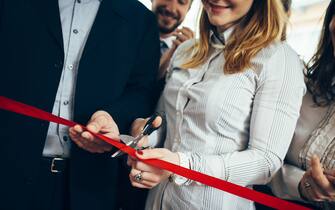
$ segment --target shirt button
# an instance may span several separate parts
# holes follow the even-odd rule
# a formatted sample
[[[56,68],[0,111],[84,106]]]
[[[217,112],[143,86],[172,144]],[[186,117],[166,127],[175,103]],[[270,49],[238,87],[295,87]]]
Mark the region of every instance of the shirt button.
[[[73,33],[78,34],[79,31],[76,29],[75,30],[74,28]]]
[[[64,101],[63,103],[65,106],[69,104],[69,101],[65,100],[67,101]]]
[[[69,137],[67,136],[63,136],[63,139],[65,142],[69,140]]]
[[[81,3],[81,0],[77,0],[77,3]]]
[[[70,70],[74,69],[73,68],[73,65],[69,65],[68,68]]]

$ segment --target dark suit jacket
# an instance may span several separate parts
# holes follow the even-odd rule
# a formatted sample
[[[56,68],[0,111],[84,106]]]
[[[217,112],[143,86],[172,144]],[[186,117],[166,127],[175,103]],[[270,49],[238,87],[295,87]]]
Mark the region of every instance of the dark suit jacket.
[[[86,124],[92,114],[98,110],[106,110],[111,114],[117,123],[121,133],[127,133],[131,123],[135,118],[148,116],[152,113],[156,100],[152,85],[155,80],[159,61],[159,37],[154,15],[136,0],[104,0],[101,4],[82,56],[78,73],[75,99],[74,120],[79,123]],[[51,112],[54,102],[63,66],[64,54],[61,27],[58,4],[58,0],[0,0],[0,94]],[[30,209],[32,194],[48,127],[48,123],[11,113],[0,111],[0,209]],[[123,172],[126,177],[122,177],[127,183],[120,181],[120,166],[119,161],[109,158],[107,154],[100,155],[88,153],[73,145],[71,153],[70,175],[71,209],[89,210],[114,209],[127,199],[131,199],[126,204],[137,206],[128,190],[129,184],[127,172]]]

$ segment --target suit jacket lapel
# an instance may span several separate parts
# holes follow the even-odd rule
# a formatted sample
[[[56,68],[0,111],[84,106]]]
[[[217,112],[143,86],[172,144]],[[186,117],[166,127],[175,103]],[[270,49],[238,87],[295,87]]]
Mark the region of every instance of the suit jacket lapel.
[[[63,51],[63,43],[62,30],[60,18],[60,14],[59,9],[58,0],[32,0],[33,4],[32,5],[40,16],[42,22],[43,21],[44,22],[49,33],[54,37],[55,41]]]
[[[113,36],[118,33],[118,28],[123,24],[125,20],[124,16],[120,12],[120,8],[122,5],[122,0],[103,0],[100,5],[99,10],[96,17],[84,49],[83,56],[88,52],[95,49],[101,42],[103,45],[104,40],[112,40],[116,39]],[[112,33],[109,32],[112,31]],[[119,40],[114,40],[117,41]]]

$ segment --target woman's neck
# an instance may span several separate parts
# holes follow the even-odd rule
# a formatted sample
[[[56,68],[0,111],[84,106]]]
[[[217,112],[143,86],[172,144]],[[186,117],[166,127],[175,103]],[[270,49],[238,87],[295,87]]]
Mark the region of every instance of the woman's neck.
[[[216,26],[216,31],[219,33],[223,33],[227,30],[235,25],[234,23],[232,23],[222,26]]]

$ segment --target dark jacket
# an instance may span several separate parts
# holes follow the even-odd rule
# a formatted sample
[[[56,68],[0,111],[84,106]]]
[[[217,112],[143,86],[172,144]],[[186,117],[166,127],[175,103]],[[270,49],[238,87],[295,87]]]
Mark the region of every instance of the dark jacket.
[[[86,124],[92,114],[98,110],[106,110],[111,114],[118,125],[121,133],[127,133],[131,123],[136,117],[145,117],[151,114],[155,105],[157,96],[152,86],[155,80],[159,62],[159,36],[154,15],[136,0],[104,0],[101,4],[96,18],[85,47],[79,66],[75,95],[74,120],[79,123]],[[0,95],[29,104],[50,112],[53,106],[63,66],[64,52],[58,4],[58,0],[0,0]],[[11,113],[0,111],[0,163],[1,167],[0,178],[0,209],[30,209],[32,195],[49,123]],[[121,205],[125,204],[138,206],[131,196],[127,172],[120,170],[125,167],[116,160],[112,159],[106,154],[92,154],[80,149],[73,144],[71,152],[70,177],[71,209],[85,210],[116,209]]]

